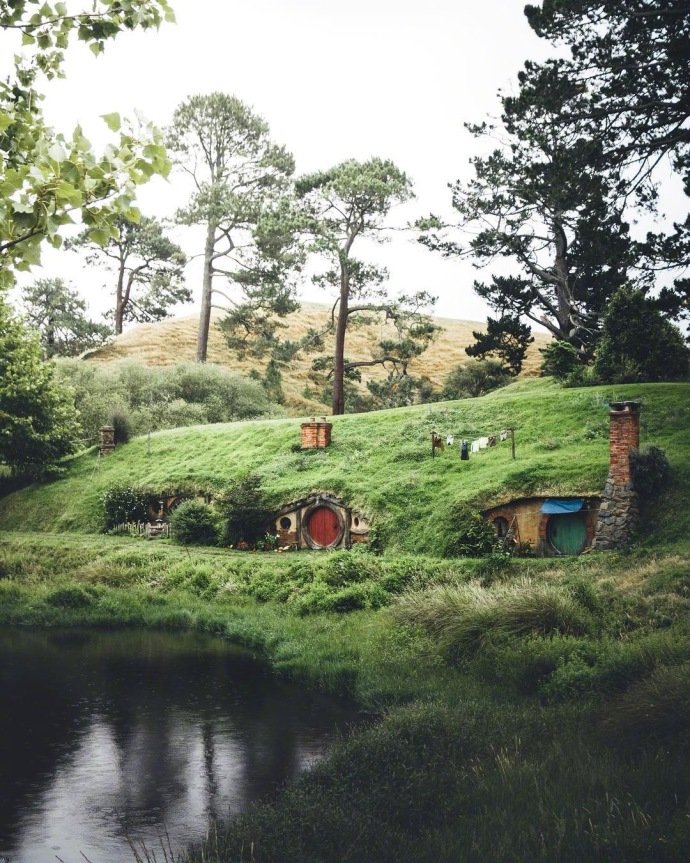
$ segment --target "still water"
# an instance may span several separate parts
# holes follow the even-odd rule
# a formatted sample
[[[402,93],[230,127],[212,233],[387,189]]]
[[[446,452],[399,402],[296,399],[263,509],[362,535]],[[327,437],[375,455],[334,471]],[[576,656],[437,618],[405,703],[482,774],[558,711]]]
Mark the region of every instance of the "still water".
[[[202,838],[212,820],[245,811],[252,801],[267,795],[319,758],[338,728],[344,729],[355,716],[346,706],[275,680],[264,665],[221,641],[201,636],[137,632],[41,632],[0,631],[0,855],[15,863],[46,863],[59,858],[67,863],[88,859],[95,863],[132,863],[128,839],[160,849],[158,837],[166,830],[175,852]]]

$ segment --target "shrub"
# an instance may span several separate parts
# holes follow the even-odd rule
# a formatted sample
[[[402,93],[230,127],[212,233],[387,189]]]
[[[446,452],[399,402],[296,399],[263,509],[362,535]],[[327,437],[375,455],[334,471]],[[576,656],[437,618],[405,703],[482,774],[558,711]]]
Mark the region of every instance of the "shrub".
[[[504,386],[510,382],[511,377],[498,360],[487,359],[474,361],[458,366],[449,373],[445,380],[442,394],[444,399],[459,399],[480,396],[491,391]]]
[[[650,446],[641,451],[632,451],[630,455],[630,461],[634,487],[641,497],[648,500],[657,496],[661,490],[669,484],[672,475],[671,466],[663,450],[655,446]]]
[[[561,340],[555,340],[539,351],[542,355],[541,373],[552,377],[559,381],[565,381],[576,369],[580,364],[580,359],[576,348],[569,343]]]
[[[116,411],[111,414],[109,420],[114,429],[114,437],[116,445],[127,443],[130,439],[132,435],[132,426],[128,415],[123,411]]]
[[[444,547],[444,556],[467,557],[480,557],[491,553],[497,548],[497,538],[493,526],[486,521],[477,510],[465,504],[460,504],[452,507],[446,528]]]
[[[262,487],[262,479],[254,474],[249,474],[238,481],[224,492],[217,500],[217,506],[224,519],[223,542],[234,545],[241,541],[252,544],[264,535],[272,514],[272,509],[266,493]]]
[[[171,521],[175,541],[181,544],[204,545],[216,545],[218,540],[218,530],[217,517],[213,509],[203,501],[197,500],[188,500],[183,502],[172,512]]]
[[[144,493],[129,486],[115,486],[106,490],[102,499],[104,514],[104,530],[109,530],[119,524],[146,520],[148,511],[149,495]]]

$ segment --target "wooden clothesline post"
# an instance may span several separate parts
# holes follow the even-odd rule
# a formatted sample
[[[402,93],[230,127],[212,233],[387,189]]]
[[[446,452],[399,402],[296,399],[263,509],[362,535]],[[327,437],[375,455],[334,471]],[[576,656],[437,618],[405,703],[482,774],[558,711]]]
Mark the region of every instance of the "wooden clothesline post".
[[[514,459],[516,458],[515,451],[515,429],[511,427],[509,430],[511,434],[511,446],[512,458]]]

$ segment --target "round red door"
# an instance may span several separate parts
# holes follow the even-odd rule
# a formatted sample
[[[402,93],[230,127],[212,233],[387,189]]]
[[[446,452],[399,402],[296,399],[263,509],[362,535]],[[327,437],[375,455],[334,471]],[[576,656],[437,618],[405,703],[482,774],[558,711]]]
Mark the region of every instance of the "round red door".
[[[309,534],[315,543],[322,546],[328,546],[336,541],[340,533],[340,527],[336,513],[328,507],[320,506],[313,510],[309,516],[307,525]]]

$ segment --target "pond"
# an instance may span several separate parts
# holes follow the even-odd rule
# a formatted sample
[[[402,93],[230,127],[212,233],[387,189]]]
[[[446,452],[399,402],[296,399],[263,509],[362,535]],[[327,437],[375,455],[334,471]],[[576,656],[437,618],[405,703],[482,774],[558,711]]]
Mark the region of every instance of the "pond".
[[[15,863],[83,862],[85,856],[93,863],[118,863],[135,860],[127,840],[156,849],[162,860],[159,836],[167,834],[175,853],[202,838],[213,820],[240,813],[320,758],[334,735],[356,719],[354,708],[274,679],[266,665],[222,641],[197,635],[133,632],[7,630],[0,633],[0,855]]]

